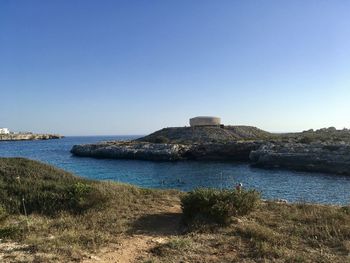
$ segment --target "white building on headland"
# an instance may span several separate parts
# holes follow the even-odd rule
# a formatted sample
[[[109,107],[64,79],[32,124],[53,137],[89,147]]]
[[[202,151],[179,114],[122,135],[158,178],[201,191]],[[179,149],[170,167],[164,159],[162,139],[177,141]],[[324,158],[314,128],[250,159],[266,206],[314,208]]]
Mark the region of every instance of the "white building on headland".
[[[190,119],[190,125],[191,127],[202,126],[220,126],[221,124],[221,120],[219,117],[203,116],[199,116]]]
[[[0,134],[10,134],[10,132],[8,128],[0,128]]]

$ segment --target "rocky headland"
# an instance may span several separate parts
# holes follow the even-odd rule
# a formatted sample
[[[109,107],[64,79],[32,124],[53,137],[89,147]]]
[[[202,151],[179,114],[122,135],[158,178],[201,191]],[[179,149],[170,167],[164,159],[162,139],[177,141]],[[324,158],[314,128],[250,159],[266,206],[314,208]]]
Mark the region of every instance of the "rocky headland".
[[[155,143],[132,141],[125,141],[121,142],[115,141],[110,142],[104,142],[95,144],[79,145],[74,145],[71,151],[74,155],[86,157],[121,159],[133,159],[159,161],[195,160],[221,160],[244,161],[249,161],[249,155],[252,150],[257,150],[261,144],[261,142],[239,142],[221,143],[189,144]]]
[[[350,145],[345,143],[313,143],[309,144],[301,143],[283,143],[280,142],[276,143],[268,143],[263,145],[257,150],[253,150],[250,154],[250,159],[253,165],[257,167],[268,168],[283,168],[302,171],[317,172],[322,172],[338,174],[350,174]]]
[[[274,134],[249,126],[226,126],[224,127],[190,127],[166,128],[155,132],[147,136],[131,141],[115,141],[73,146],[71,153],[78,156],[101,158],[128,159],[134,159],[158,161],[196,160],[219,161],[243,161],[248,162],[257,167],[266,168],[279,168],[313,172],[320,172],[350,175],[350,130],[339,130],[328,128],[315,131],[311,130],[297,133]]]
[[[63,136],[55,134],[40,134],[26,133],[22,133],[14,134],[16,133],[12,133],[10,134],[0,134],[0,141],[10,141],[29,140],[41,140],[58,139],[63,138]]]
[[[161,161],[194,160],[221,160],[244,161],[249,161],[249,155],[252,150],[256,150],[261,146],[263,142],[260,138],[268,138],[269,133],[253,127],[245,126],[228,126],[223,128],[217,127],[197,127],[193,128],[189,127],[170,128],[166,128],[141,138],[131,141],[121,141],[103,142],[95,144],[79,145],[74,145],[71,151],[74,155],[87,157],[125,159],[135,159]]]
[[[189,151],[190,146],[186,145],[178,144],[150,143],[145,142],[125,141],[117,142],[119,141],[112,141],[110,142],[104,142],[96,144],[78,145],[74,145],[71,151],[74,155],[88,157],[102,158],[121,159],[138,159],[142,160],[165,161],[170,161],[183,160],[185,153]]]

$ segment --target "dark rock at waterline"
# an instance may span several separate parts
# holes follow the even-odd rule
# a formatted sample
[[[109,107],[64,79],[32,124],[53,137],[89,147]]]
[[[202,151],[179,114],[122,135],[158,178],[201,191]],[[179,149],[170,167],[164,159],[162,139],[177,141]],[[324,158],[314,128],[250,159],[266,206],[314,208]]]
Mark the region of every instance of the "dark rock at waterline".
[[[314,143],[310,144],[296,143],[266,143],[257,150],[252,151],[250,154],[250,158],[253,165],[257,167],[268,168],[282,168],[312,172],[320,172],[338,174],[345,174],[350,175],[350,144],[344,143]]]
[[[239,161],[249,161],[249,156],[251,151],[256,150],[262,145],[262,141],[236,141],[238,142],[223,143],[219,143],[197,144],[193,145],[187,153],[187,159],[204,160],[216,160]]]
[[[257,167],[266,168],[283,168],[303,171],[322,172],[337,174],[350,174],[350,131],[346,129],[340,130],[333,128],[323,129],[315,131],[311,130],[300,133],[272,134],[251,126],[236,126],[210,127],[179,127],[162,129],[151,134],[133,141],[121,142],[108,142],[85,145],[75,145],[71,151],[74,155],[98,158],[131,159],[136,159],[157,161],[204,160],[247,161]]]
[[[74,155],[79,156],[100,158],[119,159],[138,159],[143,160],[166,161],[172,161],[181,160],[186,153],[190,147],[188,146],[176,144],[161,144],[133,142],[105,142],[94,144],[78,145],[74,145],[71,151]]]
[[[77,145],[73,146],[71,153],[77,156],[100,158],[119,159],[131,159],[161,161],[196,160],[221,161],[246,161],[257,167],[265,168],[269,169],[274,168],[282,168],[302,171],[331,173],[336,174],[345,174],[350,175],[350,144],[340,143],[315,143],[311,144],[275,142],[275,143],[260,141],[242,141],[227,143],[214,143],[185,145],[180,144],[153,143],[132,141],[122,142],[104,142],[95,144]]]
[[[74,155],[79,156],[100,158],[123,159],[135,159],[159,161],[194,160],[225,160],[248,161],[250,152],[259,148],[262,143],[256,142],[244,142],[196,144],[191,145],[158,143],[152,143],[131,141],[129,142],[105,142],[96,144],[78,145],[74,145],[71,151]]]

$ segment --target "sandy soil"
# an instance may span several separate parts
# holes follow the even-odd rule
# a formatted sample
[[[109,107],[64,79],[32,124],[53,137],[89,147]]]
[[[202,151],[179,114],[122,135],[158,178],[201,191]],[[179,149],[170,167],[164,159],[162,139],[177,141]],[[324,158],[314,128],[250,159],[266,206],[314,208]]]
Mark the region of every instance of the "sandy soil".
[[[150,249],[160,244],[165,243],[171,238],[180,233],[178,228],[181,217],[181,211],[180,206],[175,206],[156,214],[145,216],[135,223],[134,230],[127,235],[124,236],[120,244],[108,246],[102,249],[96,254],[83,261],[83,263],[102,262],[124,263],[141,262],[148,257]]]

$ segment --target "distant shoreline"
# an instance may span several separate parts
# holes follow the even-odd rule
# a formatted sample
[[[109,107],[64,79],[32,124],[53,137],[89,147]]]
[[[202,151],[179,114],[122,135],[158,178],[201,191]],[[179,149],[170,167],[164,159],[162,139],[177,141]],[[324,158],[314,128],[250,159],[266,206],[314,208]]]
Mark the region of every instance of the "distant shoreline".
[[[144,137],[129,141],[109,141],[91,144],[80,144],[72,146],[71,153],[77,156],[86,157],[116,159],[131,159],[157,161],[199,160],[208,161],[241,161],[250,163],[254,167],[269,169],[275,168],[309,172],[317,172],[333,174],[350,175],[350,133],[349,129],[337,130],[333,127],[316,130],[310,130],[297,133],[273,134],[251,126],[209,126],[181,127],[164,128]]]
[[[64,137],[64,136],[56,134],[36,134],[28,133],[24,133],[22,134],[1,134],[0,137],[0,141],[18,141],[37,140],[41,140],[60,139]]]

